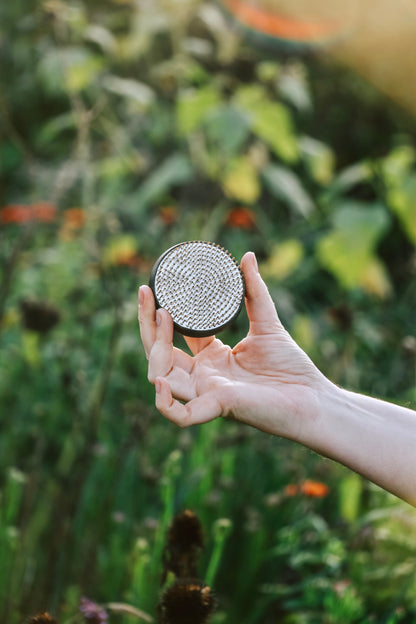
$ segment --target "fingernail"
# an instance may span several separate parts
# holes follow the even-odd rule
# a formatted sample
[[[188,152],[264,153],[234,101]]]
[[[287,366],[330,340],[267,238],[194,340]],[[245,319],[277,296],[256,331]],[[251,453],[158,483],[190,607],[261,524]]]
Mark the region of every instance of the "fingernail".
[[[159,378],[157,378],[155,382],[155,387],[156,393],[160,393],[161,391],[161,382]]]
[[[258,265],[257,261],[256,256],[253,251],[252,253],[251,251],[252,257],[252,259],[253,265],[256,271],[258,271]]]
[[[139,305],[142,305],[144,301],[144,295],[143,288],[142,285],[139,289],[138,298],[139,296]]]
[[[157,326],[160,326],[161,322],[161,315],[160,310],[157,310],[156,313],[156,322]]]

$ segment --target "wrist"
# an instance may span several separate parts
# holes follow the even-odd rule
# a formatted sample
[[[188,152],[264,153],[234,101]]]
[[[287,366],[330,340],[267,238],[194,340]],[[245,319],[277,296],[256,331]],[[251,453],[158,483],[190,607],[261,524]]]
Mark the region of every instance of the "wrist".
[[[307,445],[313,450],[350,468],[380,486],[414,505],[416,500],[416,487],[409,475],[416,474],[416,456],[414,452],[416,445],[416,412],[387,402],[340,388],[329,382],[322,387],[319,399],[319,414]]]

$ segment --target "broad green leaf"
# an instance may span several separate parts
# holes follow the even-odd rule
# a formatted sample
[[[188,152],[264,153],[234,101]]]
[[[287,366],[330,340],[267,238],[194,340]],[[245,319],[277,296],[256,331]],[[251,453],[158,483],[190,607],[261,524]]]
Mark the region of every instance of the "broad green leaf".
[[[374,176],[370,164],[370,163],[363,161],[347,167],[337,174],[331,182],[328,190],[330,197],[341,195],[349,191],[357,185],[369,181]]]
[[[85,53],[84,58],[70,59],[69,60],[64,69],[65,82],[67,89],[71,92],[79,92],[88,87],[99,75],[105,66],[104,60],[98,56]]]
[[[376,257],[369,259],[364,267],[359,280],[359,285],[367,292],[381,299],[386,299],[392,295],[393,291],[393,287],[384,264]]]
[[[275,80],[279,74],[280,70],[280,64],[274,61],[262,61],[257,64],[256,69],[256,75],[260,82],[267,83]]]
[[[223,188],[226,195],[231,198],[249,204],[254,203],[259,197],[261,189],[256,168],[252,163],[248,157],[242,157],[232,162],[222,181]]]
[[[152,202],[160,198],[174,185],[184,183],[192,176],[193,170],[192,166],[188,158],[178,152],[167,159],[148,176],[146,180],[141,186],[139,192],[132,197],[131,207],[134,211],[138,211]]]
[[[400,221],[403,228],[412,243],[416,244],[416,175],[412,169],[416,161],[416,152],[414,148],[408,145],[398,147],[394,150],[386,157],[381,161],[381,169],[389,205]]]
[[[44,124],[39,133],[39,140],[42,144],[46,144],[56,139],[59,134],[69,129],[73,129],[76,124],[76,117],[72,111],[53,117],[51,120]]]
[[[312,322],[307,315],[299,314],[294,320],[291,330],[291,334],[298,345],[303,349],[310,354],[311,351],[315,348],[316,344],[316,338]]]
[[[16,146],[13,142],[9,141],[4,138],[0,143],[0,172],[6,172],[12,170],[18,166],[21,160],[21,154]]]
[[[90,24],[86,30],[84,35],[86,40],[89,40],[99,45],[104,52],[111,54],[115,52],[117,48],[117,41],[115,37],[111,31],[101,25],[95,24]]]
[[[331,148],[324,143],[308,136],[303,136],[300,141],[300,148],[303,159],[312,178],[318,183],[324,185],[329,183],[333,176],[335,164],[335,157]]]
[[[187,135],[200,125],[209,113],[220,104],[220,96],[217,90],[211,86],[207,86],[203,88],[183,91],[178,96],[176,108],[176,117],[178,132],[183,135]]]
[[[256,112],[256,107],[269,100],[267,93],[263,87],[259,85],[244,85],[237,90],[233,98],[234,104],[241,109],[253,114]]]
[[[278,199],[282,199],[292,208],[304,217],[308,217],[314,209],[314,205],[310,197],[302,185],[298,177],[291,170],[281,166],[275,165],[268,165],[262,172],[264,180],[271,193]]]
[[[360,512],[361,497],[363,488],[361,476],[353,473],[343,478],[340,482],[338,490],[339,494],[339,510],[341,517],[350,522],[354,522],[357,518]]]
[[[334,213],[333,222],[334,226],[332,230],[321,238],[317,246],[317,256],[322,265],[335,276],[343,287],[349,289],[360,285],[364,271],[374,260],[374,250],[377,243],[389,225],[389,217],[384,207],[379,204],[368,205],[355,202],[347,202]]]
[[[119,179],[131,172],[136,173],[140,172],[143,165],[140,159],[140,155],[134,152],[130,152],[122,155],[108,157],[101,160],[97,163],[97,172],[102,178],[109,179]]]
[[[275,244],[268,260],[262,263],[261,268],[262,275],[266,278],[271,278],[284,279],[294,272],[302,260],[304,255],[304,250],[302,245],[297,239],[288,239],[288,240]]]
[[[416,161],[416,151],[414,147],[409,145],[402,145],[391,151],[382,161],[382,167],[384,175],[388,183],[392,183],[394,184],[401,180],[409,171]]]
[[[416,174],[409,174],[401,183],[388,189],[387,194],[388,201],[390,206],[397,216],[410,241],[416,245]]]
[[[146,108],[154,102],[155,98],[155,93],[148,85],[133,79],[120,78],[116,76],[106,76],[103,81],[103,85],[107,90],[124,97],[130,98],[134,100],[143,107]]]
[[[67,86],[66,81],[69,71],[76,72],[77,68],[81,68],[82,80],[84,80],[85,72],[85,67],[89,68],[95,56],[84,48],[72,46],[56,50],[52,48],[47,50],[39,62],[37,70],[43,87],[49,93],[54,94],[64,92]],[[90,68],[86,72],[90,77]]]
[[[253,125],[253,131],[270,146],[274,153],[285,161],[292,163],[298,159],[298,144],[294,131],[290,114],[288,110],[283,104],[276,102],[264,102],[257,111]]]
[[[33,368],[35,368],[39,366],[41,360],[39,348],[39,334],[30,331],[22,332],[22,350],[25,361]]]
[[[204,126],[208,140],[213,144],[222,155],[231,156],[235,155],[242,147],[245,142],[248,138],[250,131],[249,120],[242,112],[232,107],[224,106],[213,111],[206,119]]]
[[[297,140],[289,110],[285,105],[277,101],[271,101],[265,90],[260,86],[255,85],[241,88],[236,94],[234,101],[238,107],[250,114],[251,120],[251,125],[253,132],[267,144],[277,156],[288,162],[294,162],[298,159],[299,151]]]
[[[312,104],[311,95],[309,91],[308,84],[303,68],[300,66],[294,66],[287,71],[280,74],[278,80],[278,87],[279,93],[284,100],[291,104],[296,109],[302,112],[309,112],[312,108]]]

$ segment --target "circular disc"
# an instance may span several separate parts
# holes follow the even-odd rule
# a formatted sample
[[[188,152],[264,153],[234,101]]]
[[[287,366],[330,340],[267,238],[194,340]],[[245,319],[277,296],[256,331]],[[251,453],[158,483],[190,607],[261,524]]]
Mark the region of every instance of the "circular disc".
[[[152,269],[149,284],[154,293],[157,307],[167,309],[173,318],[176,331],[188,336],[208,336],[219,332],[239,314],[243,303],[245,291],[244,279],[240,267],[228,251],[214,243],[202,241],[190,241],[181,243],[170,248],[159,258]]]

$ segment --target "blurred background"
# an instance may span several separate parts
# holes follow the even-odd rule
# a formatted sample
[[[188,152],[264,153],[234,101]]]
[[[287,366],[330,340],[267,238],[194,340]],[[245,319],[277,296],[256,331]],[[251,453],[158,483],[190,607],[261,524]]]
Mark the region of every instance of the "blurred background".
[[[45,609],[60,622],[86,621],[78,608],[83,595],[107,608],[109,622],[154,621],[160,589],[163,543],[172,515],[188,508],[196,512],[205,531],[205,546],[197,575],[214,586],[219,605],[212,624],[408,623],[416,619],[416,521],[414,510],[348,470],[301,447],[221,419],[202,427],[179,430],[157,414],[137,325],[137,287],[147,280],[154,261],[168,247],[183,240],[206,239],[222,244],[239,259],[246,250],[254,250],[283,322],[294,338],[331,380],[345,387],[415,408],[416,188],[414,33],[410,3],[369,2],[367,12],[334,10],[334,3],[249,1],[157,0],[16,0],[0,8],[0,622],[16,624]],[[232,345],[248,331],[245,313],[220,337]]]

